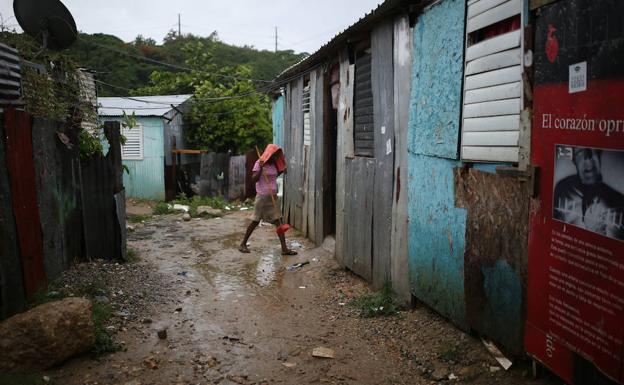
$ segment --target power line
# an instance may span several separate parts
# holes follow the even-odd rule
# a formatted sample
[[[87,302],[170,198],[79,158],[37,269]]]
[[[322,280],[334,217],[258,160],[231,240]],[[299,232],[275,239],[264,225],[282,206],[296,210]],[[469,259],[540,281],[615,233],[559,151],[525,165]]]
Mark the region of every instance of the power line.
[[[256,94],[264,94],[264,92],[255,90],[243,94],[230,96],[217,97],[207,98],[203,98],[199,99],[196,97],[194,97],[195,100],[201,102],[214,102],[246,98]],[[116,97],[132,100],[141,102],[149,104],[166,105],[174,104],[180,101],[176,101],[169,103],[162,101],[148,101],[140,99],[136,97],[122,96],[118,96]],[[134,91],[134,90],[124,87],[112,84],[96,79],[95,78],[95,82],[99,83],[106,86],[123,90],[128,91]]]
[[[205,73],[213,76],[237,80],[267,83],[271,83],[274,81],[268,80],[248,78],[231,75],[226,75],[214,73],[206,71],[198,70],[183,66],[164,62],[128,52],[98,43],[85,40],[79,37],[82,42],[115,52],[119,54],[160,65],[171,68],[180,70],[189,71],[196,71]]]

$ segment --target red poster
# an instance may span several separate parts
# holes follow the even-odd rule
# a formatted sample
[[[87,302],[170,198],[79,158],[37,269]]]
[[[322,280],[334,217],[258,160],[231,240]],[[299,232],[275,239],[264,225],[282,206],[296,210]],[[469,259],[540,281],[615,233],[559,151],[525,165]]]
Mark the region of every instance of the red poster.
[[[624,30],[618,17],[624,14],[623,2],[608,0],[571,0],[558,2],[538,10],[536,22],[534,108],[532,136],[532,162],[539,171],[539,197],[532,202],[528,278],[528,308],[525,342],[527,351],[570,383],[579,382],[579,368],[588,362],[609,377],[623,384],[624,322]]]

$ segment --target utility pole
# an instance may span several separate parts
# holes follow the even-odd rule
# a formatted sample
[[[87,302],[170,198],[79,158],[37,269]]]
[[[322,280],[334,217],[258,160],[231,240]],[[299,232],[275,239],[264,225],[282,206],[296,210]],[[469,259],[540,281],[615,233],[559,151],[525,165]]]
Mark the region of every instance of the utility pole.
[[[179,12],[178,17],[178,37],[181,37],[181,17]]]
[[[278,49],[278,28],[279,27],[275,26],[275,53],[277,53]]]

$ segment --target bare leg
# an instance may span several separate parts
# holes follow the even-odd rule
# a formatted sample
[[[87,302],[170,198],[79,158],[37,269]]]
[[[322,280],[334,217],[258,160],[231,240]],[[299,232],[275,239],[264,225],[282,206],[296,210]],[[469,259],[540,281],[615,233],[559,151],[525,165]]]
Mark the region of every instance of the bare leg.
[[[250,237],[257,226],[258,226],[259,222],[255,221],[252,221],[247,228],[244,238],[239,247],[239,251],[243,253],[248,253],[250,252],[248,248],[247,247],[247,243]]]
[[[281,244],[282,252],[283,255],[295,255],[298,254],[294,251],[288,248],[285,237],[284,233],[278,233],[278,236]],[[276,220],[272,223],[277,227],[281,225],[282,224],[281,219]]]

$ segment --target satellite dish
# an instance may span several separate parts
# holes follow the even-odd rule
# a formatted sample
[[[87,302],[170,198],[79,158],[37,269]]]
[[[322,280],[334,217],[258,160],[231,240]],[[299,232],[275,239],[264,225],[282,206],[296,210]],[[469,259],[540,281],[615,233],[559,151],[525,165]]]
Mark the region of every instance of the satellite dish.
[[[14,0],[13,7],[16,19],[23,30],[32,37],[42,42],[43,47],[58,50],[69,47],[77,38],[77,30],[75,22],[69,10],[58,0]]]

